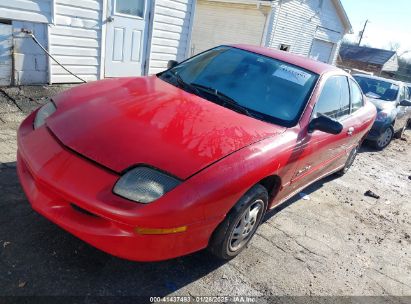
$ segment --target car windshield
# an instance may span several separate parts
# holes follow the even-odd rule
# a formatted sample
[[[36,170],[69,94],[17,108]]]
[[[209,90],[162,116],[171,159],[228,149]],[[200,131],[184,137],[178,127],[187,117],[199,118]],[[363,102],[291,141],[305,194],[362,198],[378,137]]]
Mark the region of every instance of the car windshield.
[[[161,79],[197,95],[231,109],[256,118],[289,127],[296,124],[305,106],[318,79],[318,75],[299,67],[269,57],[232,47],[223,46],[212,49],[194,57],[158,75]]]
[[[382,80],[359,76],[353,76],[359,84],[365,95],[371,98],[378,99],[385,101],[395,101],[399,93],[399,86],[390,82]]]

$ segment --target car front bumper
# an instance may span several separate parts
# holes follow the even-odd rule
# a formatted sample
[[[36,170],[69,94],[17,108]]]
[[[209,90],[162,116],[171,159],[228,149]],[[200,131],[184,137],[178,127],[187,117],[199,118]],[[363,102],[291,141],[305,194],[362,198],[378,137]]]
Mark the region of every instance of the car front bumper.
[[[207,246],[210,235],[217,225],[219,220],[211,221],[195,221],[187,224],[188,220],[186,216],[184,224],[178,216],[172,217],[173,212],[161,206],[165,204],[154,202],[152,206],[140,204],[123,199],[112,193],[112,187],[118,179],[119,175],[88,160],[63,146],[54,136],[46,126],[33,130],[34,112],[21,125],[18,132],[18,142],[17,169],[20,182],[33,209],[67,231],[95,247],[112,255],[131,260],[142,261],[153,261],[164,260],[184,255],[201,249]],[[143,235],[136,232],[136,227],[159,228],[172,228],[181,225],[187,225],[187,231],[178,233],[153,235]],[[198,210],[192,213],[197,214]]]

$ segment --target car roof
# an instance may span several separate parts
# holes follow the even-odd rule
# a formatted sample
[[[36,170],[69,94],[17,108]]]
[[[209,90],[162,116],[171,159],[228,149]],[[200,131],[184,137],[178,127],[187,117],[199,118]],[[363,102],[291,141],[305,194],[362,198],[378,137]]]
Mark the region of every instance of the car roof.
[[[234,44],[229,46],[249,51],[255,53],[263,55],[269,57],[295,65],[315,73],[321,75],[330,72],[338,72],[345,75],[349,75],[344,71],[334,66],[317,61],[298,55],[283,51],[258,46],[243,44]]]
[[[395,84],[399,86],[400,86],[405,83],[403,83],[403,82],[391,79],[389,79],[377,76],[370,75],[364,74],[360,74],[360,73],[358,74],[353,74],[353,76],[360,76],[364,78],[366,78],[378,80],[384,81],[390,83]]]

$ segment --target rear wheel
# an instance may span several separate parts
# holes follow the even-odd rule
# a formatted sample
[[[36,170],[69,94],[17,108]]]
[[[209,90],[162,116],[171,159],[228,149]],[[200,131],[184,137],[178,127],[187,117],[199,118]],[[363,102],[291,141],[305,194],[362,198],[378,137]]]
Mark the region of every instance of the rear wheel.
[[[260,185],[256,185],[244,195],[232,209],[224,220],[215,231],[210,241],[208,249],[217,257],[226,260],[232,259],[240,253],[246,246],[252,238],[261,222],[266,210],[268,201],[268,194],[266,188]]]
[[[358,154],[359,146],[355,146],[357,147],[353,148],[349,155],[345,165],[340,171],[336,172],[337,175],[342,176],[346,174],[347,173],[354,162],[357,155]]]
[[[380,136],[374,143],[373,141],[373,145],[376,149],[381,150],[388,146],[392,140],[394,135],[394,130],[392,126],[389,126]]]

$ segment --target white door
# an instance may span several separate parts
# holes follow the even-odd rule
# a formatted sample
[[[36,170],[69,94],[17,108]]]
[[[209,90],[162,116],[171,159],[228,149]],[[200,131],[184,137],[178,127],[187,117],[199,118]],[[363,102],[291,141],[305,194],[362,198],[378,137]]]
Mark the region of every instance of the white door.
[[[105,77],[116,77],[139,76],[144,73],[143,67],[145,59],[145,53],[147,37],[148,12],[151,1],[141,0],[108,0],[108,9],[106,43]]]
[[[7,86],[11,84],[12,68],[12,25],[0,23],[0,86]]]
[[[207,1],[197,1],[195,12],[195,16],[191,41],[191,56],[213,47],[224,44],[238,44],[242,43],[256,45],[262,45],[267,16],[271,10],[270,6],[262,5],[259,9],[256,4],[257,2],[249,4],[241,3],[242,4]]]
[[[311,58],[325,63],[331,63],[333,50],[334,48],[334,44],[329,42],[317,39],[314,39],[313,42],[311,50],[310,55]]]

